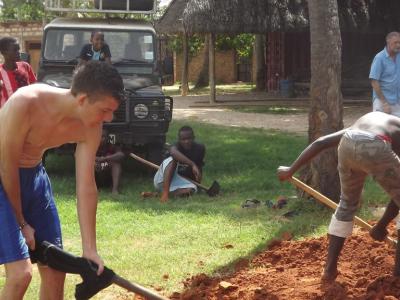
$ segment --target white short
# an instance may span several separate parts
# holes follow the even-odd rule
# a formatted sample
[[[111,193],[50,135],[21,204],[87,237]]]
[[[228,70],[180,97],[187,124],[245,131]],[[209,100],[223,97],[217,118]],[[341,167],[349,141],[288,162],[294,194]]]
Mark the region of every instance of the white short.
[[[178,189],[190,188],[194,190],[195,191],[197,191],[197,186],[192,183],[178,174],[176,169],[173,176],[170,187],[170,192],[172,192]],[[164,174],[166,167],[172,162],[173,158],[171,156],[167,158],[161,163],[161,164],[159,169],[155,175],[154,178],[154,184],[155,188],[159,191],[162,191],[163,188]]]
[[[397,104],[390,104],[391,111],[391,115],[393,115],[399,117],[400,117],[400,103],[395,103]],[[375,98],[373,102],[373,111],[378,111],[383,112],[383,108],[382,103],[378,98]]]

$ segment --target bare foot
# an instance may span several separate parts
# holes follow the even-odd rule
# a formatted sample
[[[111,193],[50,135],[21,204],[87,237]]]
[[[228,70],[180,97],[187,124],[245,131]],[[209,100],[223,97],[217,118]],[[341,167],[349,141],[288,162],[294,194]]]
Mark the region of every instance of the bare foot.
[[[338,271],[336,270],[330,271],[324,270],[322,274],[321,281],[327,283],[334,282],[338,275]]]
[[[164,203],[168,202],[169,196],[168,194],[164,194],[164,193],[161,195],[160,202]]]
[[[158,197],[158,193],[156,192],[141,192],[141,197],[145,198],[154,197]]]
[[[388,231],[384,228],[379,227],[379,226],[376,225],[372,227],[369,233],[372,238],[378,241],[383,241],[386,237],[388,235]]]

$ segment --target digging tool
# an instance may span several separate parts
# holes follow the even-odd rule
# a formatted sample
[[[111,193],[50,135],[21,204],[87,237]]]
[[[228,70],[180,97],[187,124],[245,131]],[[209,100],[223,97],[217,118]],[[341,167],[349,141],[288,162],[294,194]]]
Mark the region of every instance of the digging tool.
[[[82,282],[76,285],[75,292],[75,298],[78,300],[84,300],[89,299],[100,291],[113,283],[130,291],[140,295],[150,300],[168,300],[168,299],[147,288],[135,283],[130,282],[114,273],[111,269],[104,267],[104,270],[98,277],[97,272],[98,266],[93,262],[82,257],[77,257],[46,241],[39,243],[37,241],[35,250],[30,252],[32,262],[39,262],[52,268],[65,273],[78,274],[82,277]]]
[[[208,196],[213,197],[219,194],[220,190],[220,186],[218,182],[214,180],[214,181],[210,187],[211,188],[208,188],[201,184],[188,178],[181,176],[184,178],[197,186],[206,192]],[[130,156],[136,160],[137,160],[157,170],[159,169],[159,166],[147,160],[132,153],[130,153]]]
[[[315,190],[298,179],[294,177],[292,177],[288,180],[294,185],[302,190],[312,196],[320,202],[333,209],[336,210],[336,209],[338,205],[327,197]],[[372,226],[360,218],[356,216],[355,216],[354,220],[356,225],[357,225],[369,231],[372,229]],[[397,245],[397,241],[387,236],[386,235],[385,240],[385,241],[395,246]]]

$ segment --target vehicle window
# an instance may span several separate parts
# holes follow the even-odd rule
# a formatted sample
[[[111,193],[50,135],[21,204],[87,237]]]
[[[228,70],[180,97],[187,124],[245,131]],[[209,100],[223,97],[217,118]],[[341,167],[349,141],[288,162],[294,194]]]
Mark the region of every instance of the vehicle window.
[[[152,33],[141,31],[130,32],[124,31],[116,31],[104,30],[104,38],[110,49],[112,62],[116,62],[124,60],[131,60],[143,62],[153,63],[155,58],[154,51],[154,39]],[[44,53],[44,58],[48,60],[70,60],[78,58],[81,50],[83,46],[90,43],[91,30],[72,30],[50,29],[46,32],[46,37]]]

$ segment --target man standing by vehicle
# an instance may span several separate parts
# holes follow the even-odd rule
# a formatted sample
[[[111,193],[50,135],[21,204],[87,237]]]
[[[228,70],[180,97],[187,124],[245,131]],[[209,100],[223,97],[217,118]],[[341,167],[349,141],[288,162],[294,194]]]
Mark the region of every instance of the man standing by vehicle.
[[[373,111],[380,111],[398,116],[400,118],[400,40],[400,32],[390,32],[386,37],[386,47],[376,55],[372,63],[369,76],[373,90]]]
[[[36,82],[36,78],[34,73],[30,65],[26,62],[20,61],[20,47],[16,39],[11,37],[5,37],[0,40],[0,51],[4,59],[4,63],[0,67],[0,85],[1,97],[0,106],[1,108],[11,95],[19,88]]]
[[[163,161],[154,178],[154,185],[156,189],[162,192],[161,198],[161,202],[166,202],[169,198],[169,194],[171,193],[175,196],[188,196],[197,191],[197,187],[184,177],[194,180],[200,183],[202,178],[202,168],[204,164],[205,146],[194,141],[195,137],[192,127],[184,126],[178,130],[178,143],[170,148],[170,156]]]
[[[41,161],[44,150],[66,143],[77,142],[75,155],[77,206],[82,242],[82,256],[98,264],[98,275],[103,271],[104,265],[97,252],[96,239],[96,226],[97,192],[94,175],[95,156],[100,142],[103,121],[110,121],[124,96],[123,82],[116,69],[108,64],[100,62],[90,62],[77,68],[73,77],[71,89],[63,89],[41,84],[36,84],[22,88],[12,95],[0,111],[0,190],[0,264],[5,264],[6,274],[6,281],[0,296],[0,300],[22,299],[31,280],[32,268],[28,248],[35,250],[35,241],[47,241],[62,248],[61,228],[49,180]],[[63,299],[63,293],[65,274],[54,269],[39,265],[38,269],[41,276],[40,299]]]

